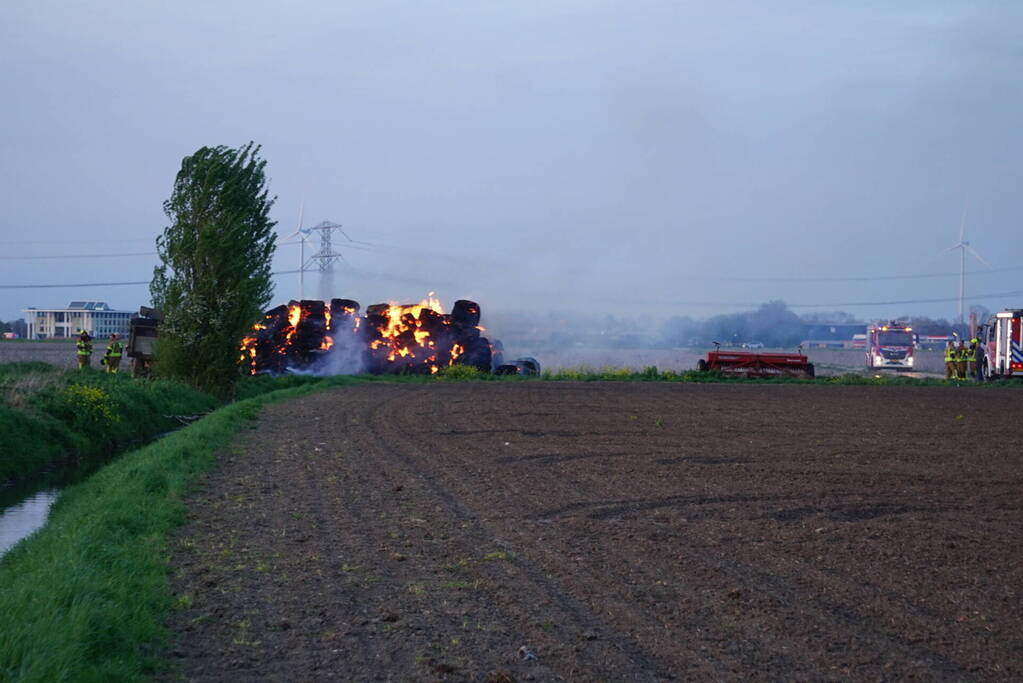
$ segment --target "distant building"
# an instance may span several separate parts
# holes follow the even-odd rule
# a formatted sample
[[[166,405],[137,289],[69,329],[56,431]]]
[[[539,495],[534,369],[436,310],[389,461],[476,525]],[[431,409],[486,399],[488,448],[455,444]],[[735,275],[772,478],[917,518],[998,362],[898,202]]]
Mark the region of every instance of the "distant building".
[[[93,337],[102,338],[114,333],[123,337],[127,336],[132,312],[113,310],[105,302],[87,301],[72,301],[65,309],[42,309],[30,308],[26,309],[27,339],[74,338],[84,329]]]

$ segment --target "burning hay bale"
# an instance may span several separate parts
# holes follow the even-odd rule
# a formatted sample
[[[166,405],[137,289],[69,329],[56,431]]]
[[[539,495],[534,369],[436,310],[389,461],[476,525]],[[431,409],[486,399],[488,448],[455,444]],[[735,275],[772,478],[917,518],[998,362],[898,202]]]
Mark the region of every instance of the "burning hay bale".
[[[489,340],[481,334],[479,304],[466,300],[457,300],[450,314],[444,313],[438,300],[431,296],[415,305],[379,304],[367,307],[364,317],[359,315],[360,303],[347,299],[333,299],[328,303],[315,300],[293,301],[270,310],[241,343],[242,359],[252,374],[280,374],[286,372],[309,372],[319,374],[347,374],[361,372],[377,374],[433,374],[450,365],[469,365],[488,373],[492,370],[493,351]]]

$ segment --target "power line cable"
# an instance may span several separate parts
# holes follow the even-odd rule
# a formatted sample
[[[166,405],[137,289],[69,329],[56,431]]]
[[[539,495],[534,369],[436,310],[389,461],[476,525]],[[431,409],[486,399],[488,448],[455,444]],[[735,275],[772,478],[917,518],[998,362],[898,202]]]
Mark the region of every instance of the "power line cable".
[[[777,276],[716,276],[715,280],[738,282],[784,282],[801,283],[824,282],[858,282],[931,279],[936,278],[958,277],[962,274],[956,272],[865,276],[817,276],[799,277]],[[0,256],[0,260],[18,261],[23,260],[45,260],[123,257],[155,256],[158,252],[123,252],[117,253],[11,256]],[[967,271],[966,274],[971,276],[1023,271],[1023,265],[981,270]],[[338,245],[345,248],[374,252],[378,246],[353,240]],[[705,281],[706,277],[696,276],[678,276],[679,281]],[[282,243],[277,246],[293,246],[297,243]]]
[[[0,256],[0,260],[39,260],[62,259],[75,259],[96,258],[119,257],[152,256],[158,255],[156,252],[131,252],[127,253],[110,253],[88,254],[66,255],[43,255],[21,256]]]
[[[773,276],[755,277],[734,277],[714,278],[716,279],[741,282],[866,282],[882,280],[907,280],[952,277],[960,277],[960,272],[890,275],[872,276],[834,277],[827,276],[815,277],[777,277]],[[1006,272],[1023,271],[1023,266],[1012,266],[1010,267],[994,268],[982,270],[966,271],[965,275],[979,275]],[[706,278],[695,277],[678,279],[684,279],[705,280]]]
[[[784,303],[789,308],[843,308],[877,306],[919,304],[957,302],[959,297],[940,298],[884,301],[864,302],[815,303]],[[680,305],[731,308],[755,308],[761,305],[747,302],[742,303],[732,302],[710,302],[680,301],[674,300],[661,302],[661,305]],[[1023,297],[1023,290],[1002,292],[965,296],[964,300],[996,299],[1000,298]]]
[[[156,237],[147,237],[145,238],[99,238],[77,239],[43,240],[0,240],[0,244],[9,245],[51,244],[88,243],[112,243],[135,242],[154,242]]]
[[[0,285],[0,289],[33,289],[56,288],[86,287],[117,286],[127,286],[146,285],[150,284],[151,280],[144,281],[109,282],[89,283],[46,284],[22,285]],[[272,276],[299,273],[299,269],[294,270],[271,272]]]
[[[952,297],[948,298],[940,298],[873,302],[854,302],[823,304],[786,304],[790,307],[801,308],[813,308],[830,307],[839,308],[871,306],[918,304],[955,302],[959,301],[961,297]],[[1019,297],[1023,296],[1023,289],[1014,291],[965,296],[962,300],[974,300]]]

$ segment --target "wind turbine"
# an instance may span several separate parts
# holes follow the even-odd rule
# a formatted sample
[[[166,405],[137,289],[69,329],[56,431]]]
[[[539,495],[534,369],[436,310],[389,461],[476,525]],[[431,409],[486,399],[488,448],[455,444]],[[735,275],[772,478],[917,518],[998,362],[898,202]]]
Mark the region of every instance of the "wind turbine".
[[[298,225],[298,229],[281,241],[281,244],[288,244],[293,243],[297,240],[300,245],[300,259],[299,263],[300,285],[300,289],[299,300],[304,299],[304,276],[306,261],[304,254],[304,249],[306,242],[310,235],[312,229],[303,229],[304,211],[304,200],[300,205]]]
[[[965,282],[965,257],[967,252],[985,266],[991,268],[990,264],[974,249],[971,247],[969,242],[965,240],[965,226],[966,210],[964,209],[961,222],[961,226],[959,240],[956,244],[940,252],[939,256],[959,250],[960,260],[959,312],[959,324],[965,323],[964,312]]]

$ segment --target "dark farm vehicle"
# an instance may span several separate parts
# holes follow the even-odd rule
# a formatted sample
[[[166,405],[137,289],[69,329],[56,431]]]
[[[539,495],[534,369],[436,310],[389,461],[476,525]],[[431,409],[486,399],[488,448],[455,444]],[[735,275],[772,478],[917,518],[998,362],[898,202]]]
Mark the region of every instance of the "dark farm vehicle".
[[[132,375],[136,377],[150,375],[154,356],[154,347],[158,334],[159,324],[162,320],[162,315],[159,310],[141,306],[138,316],[131,317],[129,336],[125,354],[132,359]]]
[[[808,357],[800,351],[796,353],[749,351],[722,351],[718,348],[714,351],[708,352],[706,359],[699,359],[697,369],[703,372],[713,371],[750,377],[794,376],[815,377],[814,365],[810,363]]]

